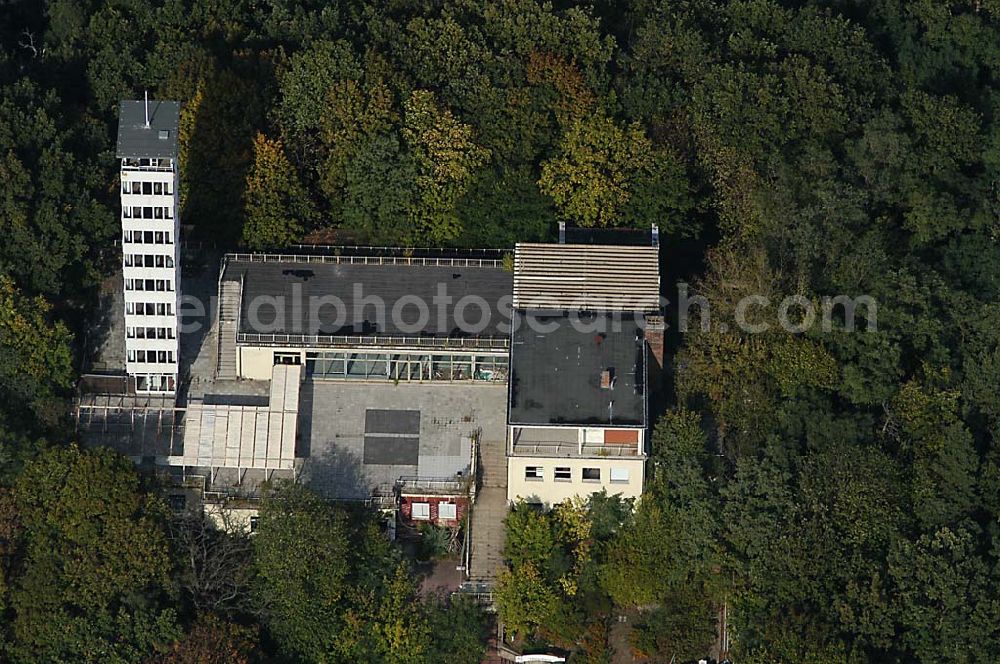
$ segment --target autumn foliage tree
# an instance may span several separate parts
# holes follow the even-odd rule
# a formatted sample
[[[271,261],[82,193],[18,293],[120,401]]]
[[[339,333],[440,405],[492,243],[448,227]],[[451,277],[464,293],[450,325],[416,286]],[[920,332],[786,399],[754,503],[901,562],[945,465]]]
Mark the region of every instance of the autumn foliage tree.
[[[280,248],[301,239],[304,230],[310,226],[315,219],[315,210],[295,170],[284,153],[282,141],[268,139],[264,134],[258,133],[254,141],[254,162],[247,176],[245,198],[246,219],[243,230],[243,243],[251,249],[267,249]]]

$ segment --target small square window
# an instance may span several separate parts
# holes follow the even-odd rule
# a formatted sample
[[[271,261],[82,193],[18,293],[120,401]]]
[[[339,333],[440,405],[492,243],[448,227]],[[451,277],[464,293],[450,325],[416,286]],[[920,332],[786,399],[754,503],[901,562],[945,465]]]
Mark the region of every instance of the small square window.
[[[417,520],[430,520],[430,504],[425,502],[416,502],[412,504],[412,519]]]
[[[441,520],[457,520],[457,505],[453,503],[439,503],[438,508],[438,518]]]
[[[525,468],[525,479],[535,481],[544,480],[544,475],[543,468],[539,466],[529,466]]]
[[[572,473],[571,468],[567,467],[556,467],[554,471],[554,479],[558,481],[572,481]]]
[[[600,481],[601,477],[601,472],[599,468],[582,468],[582,477],[584,481]]]
[[[613,483],[629,483],[629,470],[626,468],[618,468],[612,467],[610,470],[610,481]]]

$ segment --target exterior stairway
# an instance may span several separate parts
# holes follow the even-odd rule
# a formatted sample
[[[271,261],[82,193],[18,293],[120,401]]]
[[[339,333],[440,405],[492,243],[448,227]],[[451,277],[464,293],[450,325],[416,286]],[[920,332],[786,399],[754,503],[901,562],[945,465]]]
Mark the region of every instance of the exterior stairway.
[[[504,520],[508,511],[507,490],[507,463],[504,440],[485,440],[479,446],[479,470],[482,480],[472,512],[471,527],[471,557],[469,573],[470,582],[491,584],[503,563],[502,551],[505,537]]]
[[[233,380],[237,379],[237,358],[236,339],[242,288],[241,282],[233,280],[222,281],[220,292],[220,298],[218,332],[218,343],[219,347],[217,369],[216,374],[217,378]]]

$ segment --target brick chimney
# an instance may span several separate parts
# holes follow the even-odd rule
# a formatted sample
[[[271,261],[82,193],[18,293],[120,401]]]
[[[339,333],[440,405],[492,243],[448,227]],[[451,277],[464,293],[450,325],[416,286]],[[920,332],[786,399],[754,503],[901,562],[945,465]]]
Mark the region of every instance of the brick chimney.
[[[645,327],[644,336],[652,356],[656,361],[658,368],[662,369],[664,360],[664,345],[665,323],[663,316],[659,315],[647,315],[645,318]]]

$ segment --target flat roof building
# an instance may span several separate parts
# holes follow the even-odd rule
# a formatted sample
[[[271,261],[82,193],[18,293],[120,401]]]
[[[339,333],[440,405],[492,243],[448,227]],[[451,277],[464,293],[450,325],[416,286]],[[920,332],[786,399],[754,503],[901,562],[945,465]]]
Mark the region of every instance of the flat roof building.
[[[507,338],[500,326],[505,322],[497,313],[498,302],[510,299],[512,275],[492,264],[443,266],[423,263],[315,263],[296,261],[269,263],[230,260],[226,266],[223,280],[241,280],[242,288],[239,333],[344,337],[356,336],[441,339],[452,338]],[[484,318],[482,304],[488,305]]]
[[[546,507],[574,496],[603,491],[635,499],[641,494],[644,480],[648,418],[648,360],[650,353],[650,334],[660,334],[659,253],[657,245],[543,244],[517,244],[514,260],[514,325],[511,336],[507,450],[508,500],[523,499]]]
[[[149,100],[124,100],[119,103],[119,122],[116,155],[119,159],[130,158],[157,158],[176,159],[178,155],[177,136],[179,124],[180,103],[175,101]]]
[[[644,426],[646,421],[645,403],[645,345],[641,319],[632,314],[605,312],[534,312],[516,311],[511,350],[509,413],[509,423],[523,425],[607,425]]]
[[[126,100],[119,103],[119,125],[116,155],[120,161],[120,177],[122,272],[125,306],[125,369],[130,381],[130,390],[139,393],[174,394],[178,388],[179,363],[180,223],[178,148],[179,102],[147,100]]]

